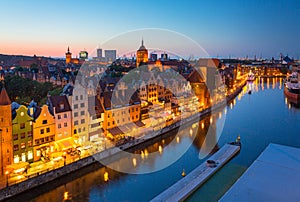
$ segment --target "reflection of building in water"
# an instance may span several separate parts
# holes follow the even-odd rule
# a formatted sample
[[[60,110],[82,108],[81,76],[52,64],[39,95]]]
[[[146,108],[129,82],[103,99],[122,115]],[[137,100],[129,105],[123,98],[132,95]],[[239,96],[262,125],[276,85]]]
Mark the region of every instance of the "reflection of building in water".
[[[199,126],[197,131],[197,135],[193,143],[199,150],[204,151],[206,155],[212,153],[213,153],[219,149],[217,142],[217,135],[216,122],[212,116],[211,114],[211,116],[207,116],[205,117],[200,121],[199,122]]]

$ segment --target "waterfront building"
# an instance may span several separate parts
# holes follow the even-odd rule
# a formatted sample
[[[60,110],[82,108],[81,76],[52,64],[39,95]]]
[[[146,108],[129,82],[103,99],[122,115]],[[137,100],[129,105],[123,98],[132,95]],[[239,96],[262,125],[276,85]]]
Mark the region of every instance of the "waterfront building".
[[[67,98],[65,95],[61,95],[63,96],[50,96],[47,101],[50,113],[55,117],[55,139],[56,141],[63,140],[72,136],[72,111]]]
[[[18,107],[20,108],[15,109],[12,113],[13,117],[12,125],[13,143],[13,153],[14,163],[19,163],[20,161],[32,163],[34,159],[33,156],[33,131],[32,129],[33,119],[28,113],[28,109],[26,106],[22,105]]]
[[[148,62],[148,50],[145,48],[144,43],[144,42],[143,39],[140,47],[137,51],[136,62],[136,67],[139,67],[141,63],[144,64]]]
[[[37,107],[29,108],[33,110],[30,110],[34,118],[33,125],[33,135],[34,157],[34,161],[42,160],[41,159],[41,158],[46,159],[48,159],[50,154],[51,153],[55,151],[55,132],[56,134],[55,127],[55,120],[54,116],[50,113],[47,105],[43,105],[42,107]]]
[[[79,140],[78,138],[80,144],[84,142],[89,140],[88,131],[89,122],[88,124],[89,117],[88,110],[88,95],[87,88],[82,85],[85,85],[84,81],[80,82],[82,83],[76,82],[76,83],[73,90],[73,94],[69,96],[69,100],[72,108],[73,122],[73,133],[74,135],[79,137]]]
[[[103,129],[104,115],[104,111],[103,106],[100,100],[100,97],[98,96],[89,96],[88,99],[88,105],[89,123],[88,129],[89,135],[89,141],[92,141],[98,138],[102,135],[104,131]]]
[[[0,156],[1,170],[0,175],[4,175],[5,172],[5,168],[9,165],[13,163],[13,159],[12,130],[12,119],[11,102],[5,89],[6,88],[2,88],[0,95],[0,139],[1,137],[0,146]]]

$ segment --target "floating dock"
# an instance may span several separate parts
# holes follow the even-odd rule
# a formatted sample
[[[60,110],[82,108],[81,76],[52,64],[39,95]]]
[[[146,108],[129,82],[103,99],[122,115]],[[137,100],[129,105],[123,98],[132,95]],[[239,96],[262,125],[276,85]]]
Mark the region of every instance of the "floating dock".
[[[183,201],[198,188],[209,178],[216,172],[225,164],[235,156],[240,150],[240,145],[225,144],[224,146],[209,158],[210,162],[217,162],[213,165],[207,163],[207,161],[203,163],[183,178],[170,187],[160,194],[151,200],[151,202],[165,202]]]

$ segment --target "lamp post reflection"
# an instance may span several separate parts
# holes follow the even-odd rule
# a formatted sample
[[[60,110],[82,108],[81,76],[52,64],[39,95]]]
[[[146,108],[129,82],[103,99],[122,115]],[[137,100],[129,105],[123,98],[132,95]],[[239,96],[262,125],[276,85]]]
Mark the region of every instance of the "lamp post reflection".
[[[7,188],[9,184],[8,179],[9,171],[7,171],[5,172],[6,178],[6,186]]]

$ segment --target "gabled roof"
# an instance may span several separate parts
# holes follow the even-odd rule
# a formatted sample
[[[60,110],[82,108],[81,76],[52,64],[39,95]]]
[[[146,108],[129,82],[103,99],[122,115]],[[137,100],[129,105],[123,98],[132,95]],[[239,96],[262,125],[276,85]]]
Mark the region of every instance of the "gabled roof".
[[[0,94],[0,105],[10,105],[11,103],[11,101],[4,87],[3,87]]]
[[[193,70],[189,76],[188,76],[187,80],[192,83],[199,83],[204,81],[200,74],[197,70]]]
[[[55,113],[60,113],[64,112],[71,111],[71,108],[67,98],[64,94],[63,96],[51,96],[49,97],[50,107],[49,105],[50,110],[48,111],[53,112],[53,108],[55,108]]]

